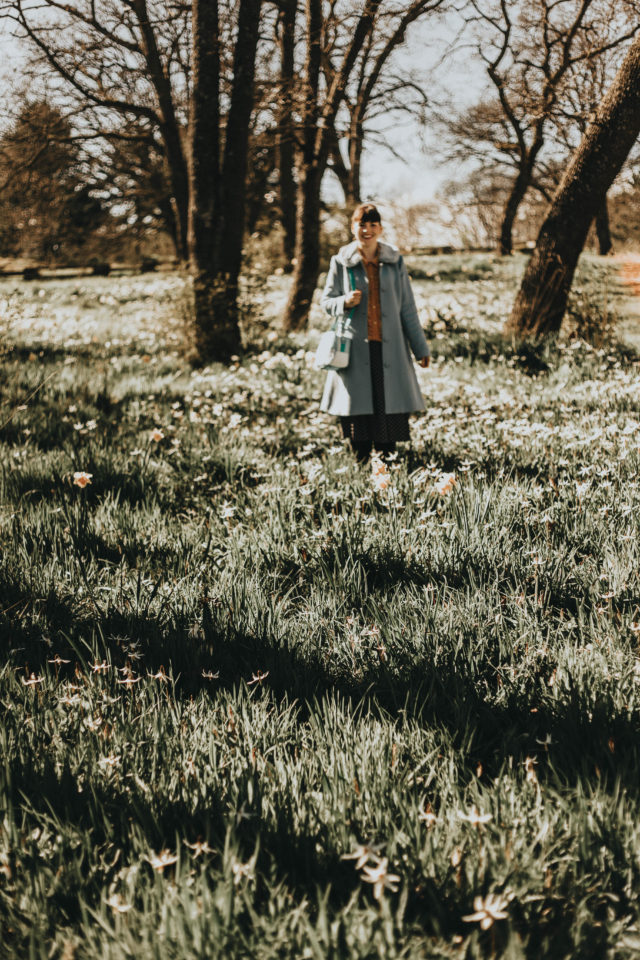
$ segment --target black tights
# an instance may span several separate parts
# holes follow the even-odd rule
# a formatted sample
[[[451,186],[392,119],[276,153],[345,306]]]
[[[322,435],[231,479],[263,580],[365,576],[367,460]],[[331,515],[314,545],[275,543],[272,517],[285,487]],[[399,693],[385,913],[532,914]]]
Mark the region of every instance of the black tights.
[[[396,451],[396,442],[378,442],[374,444],[372,440],[362,441],[358,441],[350,440],[351,446],[357,461],[361,463],[366,463],[370,456],[373,447],[375,446],[376,451],[385,456]]]

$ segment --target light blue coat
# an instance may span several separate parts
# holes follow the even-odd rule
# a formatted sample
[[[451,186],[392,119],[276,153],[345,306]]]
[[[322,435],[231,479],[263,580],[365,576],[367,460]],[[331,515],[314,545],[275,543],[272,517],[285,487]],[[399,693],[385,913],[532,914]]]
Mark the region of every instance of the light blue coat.
[[[405,264],[398,250],[388,243],[379,242],[379,268],[382,327],[382,352],[384,376],[385,411],[390,414],[417,412],[425,409],[410,353],[410,347],[417,360],[429,355],[429,347],[420,323]],[[350,288],[347,268],[352,268],[356,287],[364,292],[361,301],[355,309],[352,317],[353,335],[350,363],[346,369],[328,372],[321,403],[321,411],[338,416],[352,416],[373,413],[367,317],[368,309],[368,278],[356,241],[342,248],[332,259],[321,301],[323,308],[334,318],[349,312],[345,307],[345,300]]]

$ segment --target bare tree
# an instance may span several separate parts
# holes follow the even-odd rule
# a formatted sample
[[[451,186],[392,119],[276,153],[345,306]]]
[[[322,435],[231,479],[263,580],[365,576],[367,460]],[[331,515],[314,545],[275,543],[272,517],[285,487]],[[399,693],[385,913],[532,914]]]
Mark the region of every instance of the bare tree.
[[[2,0],[1,12],[14,23],[18,36],[27,42],[32,54],[31,71],[35,80],[47,74],[51,95],[73,115],[77,128],[82,127],[86,137],[108,141],[137,138],[143,143],[151,135],[162,145],[174,208],[175,232],[178,254],[186,260],[188,231],[188,162],[184,134],[188,109],[189,65],[189,26],[182,5],[169,8],[160,0],[108,0],[99,6],[92,0]]]
[[[319,271],[320,247],[319,241],[320,189],[330,156],[337,165],[338,157],[336,141],[340,110],[344,109],[348,90],[352,88],[354,117],[348,123],[353,130],[352,173],[345,173],[352,184],[351,193],[359,192],[359,169],[365,117],[383,76],[383,71],[392,54],[401,44],[409,27],[421,15],[440,8],[445,0],[415,0],[406,8],[379,0],[361,0],[342,4],[336,0],[324,12],[321,0],[306,0],[305,67],[299,96],[300,110],[300,146],[298,161],[296,249],[293,282],[285,317],[285,326],[289,329],[300,328],[306,321]]]
[[[302,94],[302,146],[299,157],[297,201],[296,260],[292,287],[286,310],[285,325],[289,330],[301,327],[306,320],[317,281],[320,256],[319,228],[321,183],[326,168],[333,127],[338,109],[343,99],[346,83],[373,25],[376,13],[383,0],[364,0],[362,9],[348,33],[350,40],[346,45],[330,87],[322,93],[320,82],[323,44],[326,40],[327,24],[324,19],[321,0],[306,0],[306,53]]]
[[[330,147],[330,165],[342,185],[347,205],[352,206],[361,200],[361,162],[366,138],[370,143],[376,138],[380,144],[393,152],[393,144],[383,137],[376,137],[366,125],[382,116],[395,119],[404,114],[424,123],[428,98],[416,70],[396,64],[392,69],[410,28],[418,20],[443,8],[447,0],[413,0],[404,10],[381,8],[376,19],[375,29],[368,34],[360,59],[348,82],[341,111],[346,117],[346,124],[337,115]],[[323,71],[329,84],[335,75],[336,70],[330,50],[326,50],[323,59]],[[342,138],[346,143],[347,162],[339,149]]]
[[[193,0],[193,87],[190,132],[191,161],[190,196],[190,242],[191,262],[194,275],[196,354],[201,359],[228,360],[241,346],[237,300],[244,228],[247,165],[256,58],[260,20],[261,0],[240,0],[239,5],[229,110],[226,119],[223,150],[221,144],[221,55],[219,42],[219,12],[216,0]]]
[[[180,257],[190,260],[194,274],[196,351],[202,359],[228,359],[240,346],[237,307],[238,280],[242,254],[249,137],[254,96],[255,66],[259,35],[261,0],[241,0],[237,3],[201,0],[169,6],[162,0],[107,0],[99,6],[92,0],[3,0],[2,9],[34,51],[33,71],[46,70],[53,89],[74,119],[84,139],[160,145],[174,214],[172,227]]]
[[[536,247],[528,266],[507,327],[509,332],[522,336],[540,337],[558,330],[561,325],[576,265],[591,223],[609,188],[621,169],[640,133],[640,37],[634,41],[609,91],[602,102],[563,178],[539,234]]]
[[[290,271],[295,252],[296,234],[296,188],[294,171],[296,138],[294,114],[295,94],[297,79],[295,71],[295,59],[297,0],[278,0],[278,15],[276,23],[276,35],[280,56],[280,69],[276,144],[278,171],[278,190],[283,232],[283,252],[286,270]]]
[[[585,70],[588,64],[628,42],[640,27],[635,11],[635,0],[533,0],[525,6],[512,0],[470,0],[472,13],[469,18],[479,36],[478,49],[496,96],[483,101],[456,119],[451,126],[452,136],[501,171],[511,170],[512,180],[503,211],[498,247],[502,254],[510,254],[513,247],[513,227],[518,209],[529,188],[544,189],[544,176],[539,174],[552,120],[563,113],[563,100],[572,77]]]
[[[19,112],[0,137],[0,255],[33,257],[38,261],[69,259],[81,251],[94,233],[104,225],[106,214],[100,190],[87,176],[87,169],[67,120],[57,108],[42,100],[25,98],[21,99]]]

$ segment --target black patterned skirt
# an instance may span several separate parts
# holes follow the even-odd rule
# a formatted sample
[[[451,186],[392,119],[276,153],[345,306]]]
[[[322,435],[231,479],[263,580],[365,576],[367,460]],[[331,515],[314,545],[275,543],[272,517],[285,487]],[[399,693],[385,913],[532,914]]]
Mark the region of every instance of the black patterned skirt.
[[[389,414],[385,413],[384,388],[384,373],[382,355],[382,343],[378,341],[370,341],[369,343],[373,406],[373,414],[340,417],[344,437],[356,443],[368,442],[379,443],[388,443],[410,440],[409,417],[408,413]]]

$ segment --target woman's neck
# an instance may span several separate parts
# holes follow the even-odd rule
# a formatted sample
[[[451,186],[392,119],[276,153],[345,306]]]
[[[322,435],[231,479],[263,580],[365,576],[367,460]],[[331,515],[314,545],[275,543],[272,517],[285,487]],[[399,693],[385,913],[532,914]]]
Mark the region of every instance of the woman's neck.
[[[358,243],[358,249],[364,259],[370,261],[377,259],[378,249],[378,243],[377,239],[372,240],[367,243]]]

